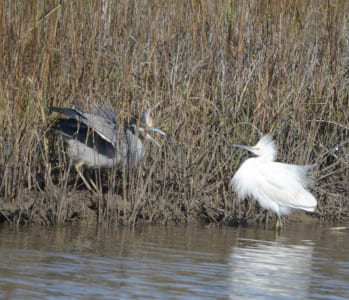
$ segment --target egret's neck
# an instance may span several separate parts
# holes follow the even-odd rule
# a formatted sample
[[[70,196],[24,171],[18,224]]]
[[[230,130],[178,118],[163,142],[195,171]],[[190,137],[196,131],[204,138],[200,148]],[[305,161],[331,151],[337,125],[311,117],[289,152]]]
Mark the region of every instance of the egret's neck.
[[[262,155],[257,157],[259,161],[266,162],[270,162],[275,161],[276,157],[276,155],[272,154],[264,154],[266,155]]]

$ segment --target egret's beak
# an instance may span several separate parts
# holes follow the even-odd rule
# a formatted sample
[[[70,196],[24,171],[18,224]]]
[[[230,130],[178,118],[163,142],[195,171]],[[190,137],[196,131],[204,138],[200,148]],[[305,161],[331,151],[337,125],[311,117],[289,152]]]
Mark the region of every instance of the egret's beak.
[[[236,147],[241,149],[246,150],[250,152],[253,152],[254,151],[253,147],[249,146],[242,145],[238,144],[234,144],[233,147]]]

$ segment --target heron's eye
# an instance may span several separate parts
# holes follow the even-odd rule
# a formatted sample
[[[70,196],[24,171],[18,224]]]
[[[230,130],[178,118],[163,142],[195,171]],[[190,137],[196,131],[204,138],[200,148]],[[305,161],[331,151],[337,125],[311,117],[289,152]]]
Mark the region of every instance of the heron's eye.
[[[255,146],[251,148],[255,151],[260,151],[260,147],[257,147]]]
[[[151,117],[149,115],[146,120],[146,126],[149,127],[153,127],[153,121]]]

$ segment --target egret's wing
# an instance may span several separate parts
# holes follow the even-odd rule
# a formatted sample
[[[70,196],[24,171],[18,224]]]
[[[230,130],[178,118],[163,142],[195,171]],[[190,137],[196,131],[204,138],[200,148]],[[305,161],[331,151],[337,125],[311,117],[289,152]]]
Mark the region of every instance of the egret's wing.
[[[313,211],[317,203],[313,195],[305,189],[310,180],[307,176],[309,170],[309,166],[302,166],[283,164],[284,163],[269,162],[271,163],[262,164],[256,171],[259,175],[259,189],[269,198],[280,205],[282,205],[305,210]]]

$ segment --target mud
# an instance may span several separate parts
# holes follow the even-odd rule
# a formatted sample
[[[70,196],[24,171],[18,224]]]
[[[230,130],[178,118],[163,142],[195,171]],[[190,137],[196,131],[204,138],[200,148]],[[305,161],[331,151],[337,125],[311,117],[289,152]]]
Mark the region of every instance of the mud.
[[[67,192],[65,196],[59,197],[58,195],[39,193],[26,193],[18,200],[9,201],[4,199],[0,199],[0,222],[24,224],[37,223],[45,225],[61,223],[72,223],[76,222],[93,223],[103,223],[129,225],[152,223],[151,224],[203,223],[215,225],[246,226],[252,225],[271,226],[275,223],[276,219],[275,215],[256,206],[256,213],[249,216],[243,215],[237,216],[236,212],[231,209],[224,209],[217,207],[209,207],[209,203],[212,203],[211,199],[204,199],[204,202],[192,207],[191,211],[186,211],[175,203],[168,202],[166,207],[161,207],[160,201],[153,199],[148,199],[136,204],[132,203],[120,195],[99,194],[76,190]],[[310,214],[302,211],[297,211],[287,216],[283,217],[283,224],[300,223],[310,224],[321,221],[317,213]]]

